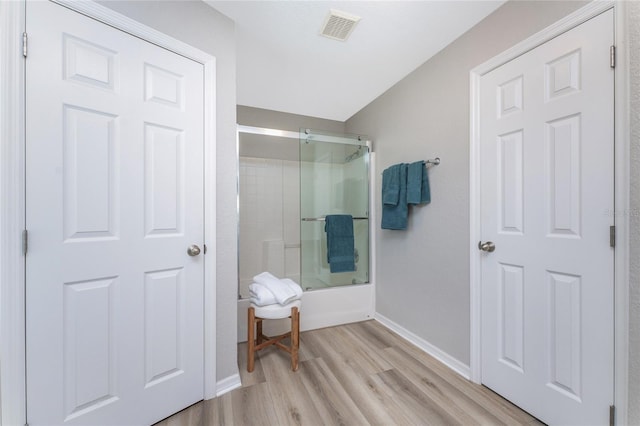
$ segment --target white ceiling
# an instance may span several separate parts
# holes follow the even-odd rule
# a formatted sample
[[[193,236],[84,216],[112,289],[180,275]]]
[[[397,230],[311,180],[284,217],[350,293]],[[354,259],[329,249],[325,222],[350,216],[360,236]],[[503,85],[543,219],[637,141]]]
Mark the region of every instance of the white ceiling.
[[[341,121],[345,121],[497,8],[505,0],[438,1],[232,1],[204,0],[210,5],[236,22],[237,58],[237,104]],[[347,42],[337,41],[318,35],[330,8],[362,17]]]

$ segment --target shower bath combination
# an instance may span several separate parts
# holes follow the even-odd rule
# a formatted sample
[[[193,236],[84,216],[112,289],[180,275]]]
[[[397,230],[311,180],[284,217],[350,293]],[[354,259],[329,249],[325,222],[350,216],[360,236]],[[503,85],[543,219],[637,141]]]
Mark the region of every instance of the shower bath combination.
[[[266,270],[277,276],[291,278],[308,291],[370,283],[370,189],[370,160],[371,142],[364,136],[338,134],[307,129],[295,132],[239,126],[238,140],[239,166],[238,206],[239,212],[239,299],[249,298],[248,287],[254,275]],[[331,273],[327,257],[327,236],[325,230],[326,215],[351,215],[353,219],[353,236],[355,271]]]

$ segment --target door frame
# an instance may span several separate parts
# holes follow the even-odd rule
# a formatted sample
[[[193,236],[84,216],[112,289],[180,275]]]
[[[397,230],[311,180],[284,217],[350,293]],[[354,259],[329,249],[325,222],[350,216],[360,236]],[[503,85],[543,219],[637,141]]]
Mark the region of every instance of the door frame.
[[[476,245],[481,238],[480,203],[481,199],[480,174],[482,165],[480,159],[480,83],[481,77],[498,67],[539,46],[559,35],[610,9],[614,8],[614,41],[616,48],[616,65],[614,71],[614,197],[616,240],[614,263],[614,383],[615,424],[622,425],[627,424],[628,386],[629,316],[628,300],[629,290],[629,213],[630,169],[629,87],[628,44],[627,38],[628,30],[625,1],[602,0],[592,2],[491,59],[471,70],[470,79],[470,253],[470,377],[476,383],[481,383],[481,257]]]
[[[26,424],[26,380],[25,277],[26,259],[22,251],[22,232],[25,228],[25,62],[22,52],[22,35],[26,28],[25,14],[26,0],[0,2],[0,110],[0,358],[3,362],[0,366],[0,424]],[[216,396],[216,215],[216,58],[200,50],[92,1],[50,0],[56,3],[146,41],[202,64],[204,71],[204,239],[207,249],[204,259],[204,400]]]

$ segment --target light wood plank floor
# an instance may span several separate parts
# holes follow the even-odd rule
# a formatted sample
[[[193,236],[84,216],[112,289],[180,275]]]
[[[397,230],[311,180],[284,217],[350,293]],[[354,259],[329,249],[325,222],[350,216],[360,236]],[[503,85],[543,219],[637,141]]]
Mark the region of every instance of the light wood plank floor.
[[[300,366],[297,372],[291,372],[288,354],[273,347],[258,352],[254,373],[246,373],[246,344],[239,344],[239,359],[242,387],[214,399],[196,404],[157,424],[157,426],[260,425],[346,425],[542,425],[537,420],[486,388],[469,382],[374,320],[300,333]]]

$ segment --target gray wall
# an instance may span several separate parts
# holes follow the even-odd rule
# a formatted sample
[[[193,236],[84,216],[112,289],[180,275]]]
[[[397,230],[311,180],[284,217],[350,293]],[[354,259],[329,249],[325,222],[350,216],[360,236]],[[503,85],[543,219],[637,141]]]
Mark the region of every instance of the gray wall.
[[[236,86],[235,25],[231,20],[200,1],[110,1],[99,1],[103,5],[195,47],[216,57],[216,113],[217,127],[216,131],[217,181],[216,197],[217,201],[217,336],[217,381],[222,380],[237,373],[237,362],[236,309],[237,294],[236,179]]]
[[[470,363],[469,272],[469,72],[473,68],[579,8],[584,2],[511,1],[505,4],[346,122],[347,132],[368,134],[375,142],[378,171],[396,163],[441,157],[441,165],[430,168],[432,204],[411,210],[408,231],[392,231],[376,228],[377,254],[376,311],[466,364]],[[376,176],[376,193],[380,193],[381,176]],[[380,218],[380,206],[376,206]]]
[[[346,122],[346,132],[370,134],[376,144],[378,171],[392,164],[441,156],[442,164],[430,170],[433,204],[413,212],[408,232],[375,230],[378,245],[377,286],[377,311],[461,361],[469,363],[469,149],[469,72],[473,68],[579,8],[587,2],[567,1],[510,1],[439,53]],[[629,212],[631,225],[630,270],[630,318],[629,425],[640,425],[640,1],[627,2],[630,35],[631,133],[631,207]],[[377,175],[376,186],[379,194],[381,179]]]
[[[250,126],[277,129],[297,132],[302,128],[308,128],[316,130],[323,130],[342,134],[345,130],[345,123],[338,121],[324,119],[275,111],[239,105],[237,108],[237,120],[238,124]]]
[[[629,425],[640,425],[640,2],[627,2],[629,26],[630,79],[631,107],[630,115],[631,123],[631,189],[630,212],[630,259],[630,345],[629,358],[630,362],[629,381]]]

